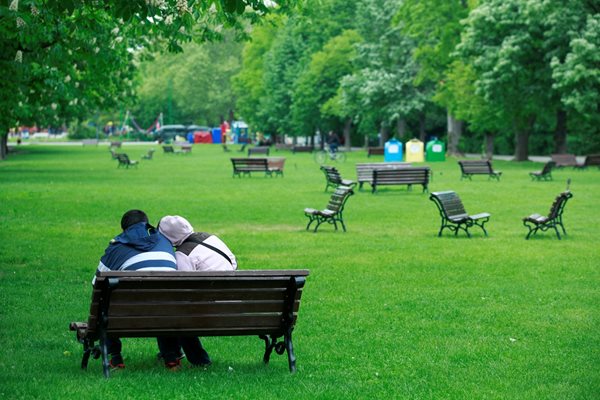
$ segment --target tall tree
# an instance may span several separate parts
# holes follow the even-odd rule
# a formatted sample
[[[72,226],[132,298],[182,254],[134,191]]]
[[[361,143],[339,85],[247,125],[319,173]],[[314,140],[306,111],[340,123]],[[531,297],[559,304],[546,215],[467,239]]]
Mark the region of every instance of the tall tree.
[[[3,82],[0,89],[12,96],[4,96],[0,108],[0,159],[6,156],[7,133],[10,128],[22,123],[58,123],[85,115],[131,95],[129,83],[134,68],[132,52],[158,45],[176,51],[182,50],[181,44],[195,37],[202,41],[220,37],[219,31],[224,27],[234,29],[240,37],[245,35],[247,24],[254,23],[271,11],[287,11],[296,4],[297,0],[280,0],[276,3],[257,0],[99,0],[95,1],[79,0],[12,0],[8,6],[0,5],[0,65],[3,75],[12,77],[9,82]]]
[[[328,41],[321,50],[313,54],[307,69],[302,72],[295,83],[292,108],[292,125],[298,134],[311,135],[317,130],[324,132],[330,129],[337,129],[346,121],[340,121],[335,117],[333,121],[327,121],[332,116],[322,112],[324,105],[336,95],[341,83],[341,79],[352,72],[354,59],[356,55],[355,46],[361,39],[357,32],[353,30],[348,30]]]
[[[464,0],[405,0],[396,17],[397,21],[405,32],[416,41],[414,56],[419,65],[419,69],[415,84],[419,85],[428,82],[433,86],[438,96],[434,98],[439,104],[447,108],[448,153],[455,155],[458,151],[458,145],[462,132],[463,123],[460,119],[456,119],[451,106],[447,101],[449,97],[439,95],[446,87],[442,84],[448,80],[447,73],[454,58],[453,54],[460,39],[460,35],[463,28],[460,21],[468,16],[470,2],[472,6],[477,2]]]

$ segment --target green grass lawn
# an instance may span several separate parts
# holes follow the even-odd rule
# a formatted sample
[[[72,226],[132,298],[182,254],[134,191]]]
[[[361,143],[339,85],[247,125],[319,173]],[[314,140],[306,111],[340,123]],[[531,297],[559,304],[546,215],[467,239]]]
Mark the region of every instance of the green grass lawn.
[[[369,189],[355,192],[345,207],[346,234],[324,224],[317,234],[305,231],[304,207],[324,208],[331,193],[324,193],[325,179],[311,155],[273,152],[286,157],[285,178],[233,178],[230,157],[243,153],[224,153],[220,146],[196,145],[190,155],[165,155],[158,147],[153,160],[141,160],[138,168],[120,170],[105,147],[25,146],[0,164],[0,392],[2,398],[90,398],[361,399],[599,399],[600,387],[600,306],[599,229],[600,170],[555,170],[552,182],[531,182],[527,172],[541,168],[541,164],[494,161],[494,168],[504,172],[499,183],[480,175],[463,182],[455,159],[429,164],[435,173],[429,191],[456,190],[469,213],[491,212],[487,238],[476,226],[469,240],[464,234],[437,237],[440,221],[436,207],[417,186],[408,192],[405,186],[385,187],[373,195]],[[273,355],[269,366],[262,365],[263,342],[255,337],[222,337],[202,339],[214,362],[208,369],[188,369],[172,374],[156,361],[157,346],[153,339],[124,339],[125,369],[104,380],[100,360],[91,360],[87,373],[79,368],[82,349],[68,329],[69,321],[85,321],[89,309],[91,278],[108,241],[119,232],[120,215],[131,208],[145,209],[154,224],[166,213],[188,217],[196,229],[219,235],[237,255],[240,269],[310,269],[294,335],[298,372],[289,375],[286,356]],[[550,230],[526,241],[521,218],[533,212],[547,213],[555,196],[564,190],[569,177],[574,196],[565,209],[564,220],[568,235],[560,242]],[[350,153],[345,164],[337,166],[345,179],[356,179],[355,162],[383,161],[362,151]],[[132,159],[140,159],[151,145],[122,147]]]

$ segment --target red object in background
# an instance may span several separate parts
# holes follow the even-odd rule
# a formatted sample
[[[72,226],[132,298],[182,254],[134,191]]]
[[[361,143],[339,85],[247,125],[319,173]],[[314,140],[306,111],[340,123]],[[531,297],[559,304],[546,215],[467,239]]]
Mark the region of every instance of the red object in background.
[[[194,143],[212,143],[212,136],[210,132],[206,131],[197,131],[195,132],[194,133]]]

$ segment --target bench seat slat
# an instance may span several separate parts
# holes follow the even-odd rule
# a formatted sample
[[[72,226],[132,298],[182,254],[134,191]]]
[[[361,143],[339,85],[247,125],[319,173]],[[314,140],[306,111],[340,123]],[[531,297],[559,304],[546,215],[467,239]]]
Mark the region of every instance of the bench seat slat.
[[[122,330],[146,328],[150,330],[159,329],[174,331],[181,329],[191,329],[195,328],[199,331],[209,328],[236,328],[259,326],[278,327],[281,323],[281,313],[263,314],[230,314],[199,316],[155,316],[129,317],[109,316],[108,332]]]
[[[283,312],[282,302],[262,301],[240,302],[196,302],[188,304],[172,303],[150,304],[152,305],[131,303],[123,304],[117,304],[113,303],[111,307],[111,315],[119,316],[136,315],[172,315],[177,314],[181,315],[216,314],[232,314],[247,313],[270,312]],[[294,305],[294,311],[299,310],[299,300]]]

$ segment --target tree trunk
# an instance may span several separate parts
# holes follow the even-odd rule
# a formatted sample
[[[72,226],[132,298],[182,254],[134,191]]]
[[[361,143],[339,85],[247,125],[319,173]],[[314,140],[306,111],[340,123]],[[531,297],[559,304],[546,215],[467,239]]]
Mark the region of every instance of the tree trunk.
[[[2,160],[6,159],[8,152],[7,139],[8,141],[8,133],[4,133],[4,134],[0,133],[0,160]],[[8,132],[8,129],[4,129],[6,130],[2,130],[2,132]]]
[[[450,111],[447,111],[447,130],[448,138],[447,153],[450,155],[461,155],[458,149],[458,145],[463,131],[463,121],[455,119],[451,114]]]
[[[406,121],[404,118],[400,118],[397,122],[397,133],[398,139],[403,142],[406,134]]]
[[[345,149],[349,151],[351,148],[351,140],[350,136],[352,123],[352,119],[348,117],[345,121],[344,128],[343,132]]]
[[[381,123],[380,130],[380,141],[379,145],[382,146],[388,141],[389,135],[389,127],[388,127],[383,123]]]
[[[425,131],[426,116],[425,112],[420,112],[419,115],[419,139],[421,142],[425,142],[426,138],[426,129]]]
[[[562,109],[558,109],[556,115],[556,126],[554,134],[554,152],[557,154],[564,154],[568,152],[567,145],[567,112]]]
[[[486,132],[485,135],[484,153],[486,159],[490,160],[493,158],[494,150],[494,142],[495,134],[491,132]]]
[[[515,141],[515,161],[528,161],[528,145],[529,135],[532,129],[533,125],[535,121],[535,117],[533,116],[528,118],[524,121],[514,121]]]

